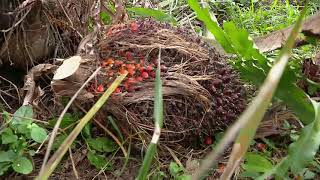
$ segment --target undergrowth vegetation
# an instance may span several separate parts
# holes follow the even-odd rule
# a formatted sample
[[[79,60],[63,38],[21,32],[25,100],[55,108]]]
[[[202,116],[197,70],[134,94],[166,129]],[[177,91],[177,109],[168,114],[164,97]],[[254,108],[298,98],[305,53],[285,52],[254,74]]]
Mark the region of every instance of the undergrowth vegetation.
[[[305,77],[302,72],[304,60],[311,59],[320,50],[318,40],[313,39],[311,44],[295,48],[294,44],[304,18],[313,14],[320,8],[320,3],[312,1],[307,5],[299,2],[279,1],[243,1],[237,2],[231,1],[211,1],[201,4],[196,0],[183,1],[173,0],[167,0],[154,5],[153,9],[138,7],[133,1],[126,5],[131,19],[139,17],[151,17],[162,22],[167,22],[175,26],[186,26],[209,40],[213,38],[224,50],[229,56],[228,62],[240,75],[242,80],[249,86],[257,90],[253,95],[250,103],[237,121],[224,132],[217,133],[214,137],[206,137],[201,144],[206,146],[211,152],[200,161],[188,161],[189,165],[193,163],[196,167],[192,173],[182,164],[174,153],[170,152],[174,160],[168,160],[166,164],[162,164],[157,159],[160,155],[158,147],[163,121],[163,102],[160,59],[161,49],[159,49],[159,56],[155,79],[154,106],[154,133],[150,142],[144,142],[146,149],[141,152],[143,159],[139,165],[139,172],[133,175],[138,179],[199,179],[219,174],[224,178],[240,178],[263,179],[273,176],[280,179],[300,178],[305,179],[314,179],[320,177],[320,166],[318,150],[320,143],[320,104],[310,97],[320,90],[320,84]],[[47,179],[64,158],[66,153],[79,147],[81,143],[85,144],[86,154],[89,163],[101,173],[107,171],[111,172],[115,170],[113,162],[117,153],[122,152],[125,162],[121,169],[117,169],[120,177],[130,159],[130,141],[124,138],[115,120],[110,116],[108,120],[116,134],[116,136],[106,130],[105,134],[93,134],[94,128],[91,120],[124,78],[127,74],[118,77],[103,94],[96,104],[88,112],[76,113],[68,113],[60,120],[56,118],[44,122],[32,119],[33,115],[31,106],[22,106],[13,114],[3,111],[2,115],[4,120],[1,124],[0,131],[0,176],[13,171],[23,174],[30,174],[34,169],[33,157],[43,148],[54,155],[49,159],[44,160],[38,179]],[[268,108],[284,104],[286,110],[294,118],[296,123],[284,122],[280,128],[286,132],[284,136],[254,139],[255,133]],[[294,25],[291,35],[282,49],[266,53],[261,53],[254,44],[253,37],[264,35]],[[53,144],[47,146],[46,142],[57,122],[59,122],[59,132],[56,136]],[[228,163],[218,161],[232,141],[234,142]],[[106,13],[101,13],[102,21],[107,25],[111,23],[111,17]],[[303,80],[308,82],[307,92],[297,84]],[[129,149],[124,149],[125,143],[129,143]],[[233,175],[236,170],[238,175]]]

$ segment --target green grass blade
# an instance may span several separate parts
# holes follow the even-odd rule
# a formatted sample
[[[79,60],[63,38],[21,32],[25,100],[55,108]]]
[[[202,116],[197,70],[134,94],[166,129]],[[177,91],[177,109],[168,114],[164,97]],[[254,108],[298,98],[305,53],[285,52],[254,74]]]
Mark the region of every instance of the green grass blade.
[[[160,67],[161,49],[160,49],[156,74],[155,83],[155,91],[154,110],[155,128],[154,133],[151,142],[148,147],[146,154],[145,154],[142,166],[139,171],[139,173],[136,179],[140,180],[144,180],[147,179],[148,172],[150,168],[151,164],[156,152],[157,148],[157,144],[161,133],[161,129],[163,125],[163,102],[162,89],[162,85],[160,75]]]
[[[68,149],[84,127],[92,118],[104,104],[108,99],[112,93],[116,89],[126,76],[128,74],[124,74],[120,76],[119,76],[104,93],[95,104],[88,112],[80,121],[79,123],[64,141],[59,148],[53,155],[51,158],[44,167],[43,173],[39,174],[37,178],[36,179],[40,180],[44,180],[48,179],[51,174],[57,166]]]

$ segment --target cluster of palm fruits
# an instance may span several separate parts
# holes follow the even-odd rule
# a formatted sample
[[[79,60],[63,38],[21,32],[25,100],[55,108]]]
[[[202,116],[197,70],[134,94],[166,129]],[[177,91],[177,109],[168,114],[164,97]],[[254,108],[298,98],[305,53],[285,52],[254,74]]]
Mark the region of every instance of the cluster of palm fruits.
[[[117,55],[106,59],[102,60],[100,64],[103,69],[103,78],[104,82],[95,83],[90,86],[91,90],[97,93],[102,93],[105,89],[109,87],[115,78],[119,75],[129,73],[121,85],[115,89],[114,94],[118,94],[124,92],[131,92],[135,91],[139,87],[135,85],[145,81],[151,80],[155,78],[155,73],[157,66],[157,59],[153,58],[152,62],[146,62],[145,57],[141,53],[137,53],[130,51],[118,51]],[[160,67],[162,72],[167,71],[167,67],[162,63]]]

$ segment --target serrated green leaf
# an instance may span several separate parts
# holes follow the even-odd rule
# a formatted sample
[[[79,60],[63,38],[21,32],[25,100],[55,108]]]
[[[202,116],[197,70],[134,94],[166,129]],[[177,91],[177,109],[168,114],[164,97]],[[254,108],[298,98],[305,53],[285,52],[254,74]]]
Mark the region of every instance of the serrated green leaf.
[[[12,130],[10,128],[6,128],[1,134],[2,145],[3,144],[8,144],[16,142],[18,140],[18,136],[14,134]]]
[[[138,7],[134,7],[132,8],[127,8],[128,11],[134,13],[139,16],[144,17],[152,17],[157,20],[163,22],[167,22],[176,23],[176,20],[171,16],[165,13],[160,10],[145,8]]]
[[[273,167],[272,163],[269,160],[262,156],[258,154],[254,153],[247,153],[245,157],[245,164],[242,165],[242,166],[246,171],[253,172],[266,172],[272,169]]]
[[[32,122],[31,118],[33,118],[33,111],[32,106],[28,105],[24,105],[20,107],[13,115],[12,121],[12,125],[14,126],[18,124],[31,124]]]
[[[9,150],[7,151],[0,151],[0,162],[12,162],[16,156],[16,154],[13,150]]]
[[[33,124],[32,123],[31,132],[31,138],[35,141],[39,143],[42,143],[47,137],[47,133],[45,129],[38,126],[39,125]]]
[[[28,174],[32,172],[33,168],[32,162],[27,158],[25,157],[19,157],[14,161],[13,162],[12,167],[14,170],[15,171],[22,174]]]
[[[117,149],[117,145],[111,140],[106,137],[100,137],[96,138],[91,138],[87,139],[87,142],[91,149],[98,150],[96,151],[103,152],[112,152],[116,150]]]
[[[112,166],[106,159],[103,155],[99,155],[94,153],[91,151],[89,151],[87,155],[87,157],[90,163],[96,167],[97,169],[101,169],[105,167],[106,165],[106,170],[110,170]]]

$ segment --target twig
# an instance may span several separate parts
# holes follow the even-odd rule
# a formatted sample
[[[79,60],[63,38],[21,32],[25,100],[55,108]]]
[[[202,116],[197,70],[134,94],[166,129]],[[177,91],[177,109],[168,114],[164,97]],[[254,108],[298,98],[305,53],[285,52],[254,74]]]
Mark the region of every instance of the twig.
[[[59,127],[62,120],[69,107],[70,107],[72,103],[76,98],[85,86],[87,84],[94,78],[99,71],[100,71],[101,67],[100,67],[96,69],[96,70],[79,89],[74,95],[68,103],[59,117],[56,123],[52,132],[52,134],[49,141],[47,149],[45,156],[43,160],[43,163],[39,174],[43,174],[43,171],[46,164],[48,160],[53,143]]]
[[[69,146],[68,150],[69,148],[69,153],[72,165],[73,170],[77,180],[78,178],[79,180],[79,175],[75,165],[74,160],[72,154],[71,148]]]
[[[18,96],[19,104],[21,103],[21,100],[19,91],[17,86],[13,83],[5,78],[1,76],[0,77],[0,78],[9,83],[14,87],[16,91]]]

